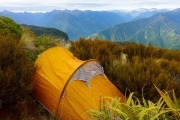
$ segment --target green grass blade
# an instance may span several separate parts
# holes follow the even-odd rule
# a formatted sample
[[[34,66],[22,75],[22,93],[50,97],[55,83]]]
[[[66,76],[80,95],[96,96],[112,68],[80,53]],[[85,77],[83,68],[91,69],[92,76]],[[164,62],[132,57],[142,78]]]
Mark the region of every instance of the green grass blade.
[[[165,94],[155,86],[157,90],[161,96],[164,100],[168,107],[174,109],[176,108],[173,102],[169,96]]]
[[[128,115],[124,112],[118,109],[111,107],[111,109],[113,109],[115,111],[125,119],[128,119]]]
[[[134,93],[130,93],[130,94],[126,102],[126,105],[130,106],[133,99],[132,98]]]
[[[143,120],[143,119],[145,116],[146,115],[150,112],[152,113],[155,109],[158,109],[157,106],[153,106],[149,108],[147,108],[143,110],[137,115],[139,120]]]
[[[173,91],[173,100],[175,105],[177,109],[180,109],[180,105],[174,92],[174,89]]]
[[[174,110],[168,109],[170,110],[165,109],[167,110],[163,110],[161,111],[150,119],[151,120],[159,119],[157,118],[162,115],[173,111]],[[165,118],[165,117],[164,116],[164,118]]]

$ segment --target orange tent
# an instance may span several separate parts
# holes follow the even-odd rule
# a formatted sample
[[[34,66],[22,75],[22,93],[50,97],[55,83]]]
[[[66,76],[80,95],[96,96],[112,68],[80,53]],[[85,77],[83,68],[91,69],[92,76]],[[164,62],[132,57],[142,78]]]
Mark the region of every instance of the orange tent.
[[[40,55],[36,62],[35,61],[36,70],[33,77],[33,94],[38,101],[53,115],[59,119],[78,119],[76,120],[85,119],[91,119],[88,113],[90,109],[99,109],[100,105],[101,98],[106,97],[120,97],[124,100],[124,97],[119,91],[108,79],[105,75],[103,69],[99,63],[95,60],[82,61],[73,56],[71,52],[64,48],[60,47],[55,47],[49,49]]]

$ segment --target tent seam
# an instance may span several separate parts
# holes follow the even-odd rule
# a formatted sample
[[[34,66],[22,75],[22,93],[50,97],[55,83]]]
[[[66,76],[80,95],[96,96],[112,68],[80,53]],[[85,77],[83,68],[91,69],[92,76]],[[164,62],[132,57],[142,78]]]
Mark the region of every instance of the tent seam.
[[[91,59],[86,61],[78,67],[77,68],[68,79],[66,83],[65,82],[65,86],[64,86],[62,91],[60,95],[57,107],[55,114],[56,118],[58,118],[58,114],[60,102],[67,87],[70,81],[70,80],[75,73],[76,73],[78,69],[89,62],[94,61],[98,62],[100,64],[98,60],[94,59]]]

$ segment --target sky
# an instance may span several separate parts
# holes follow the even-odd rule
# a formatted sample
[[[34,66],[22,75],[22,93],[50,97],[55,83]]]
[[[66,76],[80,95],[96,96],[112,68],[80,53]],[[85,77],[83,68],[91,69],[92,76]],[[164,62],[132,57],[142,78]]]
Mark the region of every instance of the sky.
[[[101,10],[132,10],[141,8],[145,8],[149,9],[151,8],[164,9],[173,9],[180,8],[180,0],[0,0],[0,11],[4,10],[15,11],[23,11],[40,12],[51,11],[56,9],[57,10],[65,10],[63,9],[73,10],[77,9],[82,10],[96,10],[94,11]]]

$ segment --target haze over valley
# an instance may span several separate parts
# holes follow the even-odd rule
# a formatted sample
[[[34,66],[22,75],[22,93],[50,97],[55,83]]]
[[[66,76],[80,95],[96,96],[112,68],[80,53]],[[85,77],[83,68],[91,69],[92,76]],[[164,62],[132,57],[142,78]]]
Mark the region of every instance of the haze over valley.
[[[180,49],[179,30],[179,26],[180,24],[179,19],[180,14],[179,9],[172,10],[166,9],[159,9],[153,8],[149,9],[142,8],[134,10],[129,11],[117,10],[96,11],[88,10],[55,10],[48,12],[34,12],[36,13],[28,12],[13,12],[5,10],[0,12],[0,16],[6,16],[12,18],[16,22],[20,24],[39,26],[53,28],[65,32],[68,36],[69,39],[73,41],[78,39],[81,37],[87,38],[91,38],[95,39],[96,38],[108,40],[113,41],[128,42],[141,43],[146,45],[150,44],[164,48],[175,49]]]

